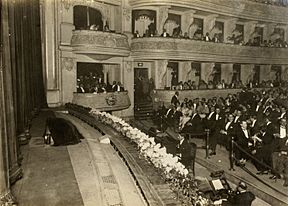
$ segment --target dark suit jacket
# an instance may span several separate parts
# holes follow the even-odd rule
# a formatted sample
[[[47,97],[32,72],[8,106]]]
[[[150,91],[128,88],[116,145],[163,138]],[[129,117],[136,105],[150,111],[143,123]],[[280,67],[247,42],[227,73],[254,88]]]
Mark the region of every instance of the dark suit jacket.
[[[192,167],[192,165],[195,159],[196,154],[196,150],[197,146],[195,143],[189,143],[187,139],[185,138],[181,145],[179,145],[179,149],[178,153],[182,154],[181,155],[181,163],[187,168]]]
[[[236,131],[235,139],[238,145],[242,147],[243,149],[248,148],[248,143],[250,143],[248,142],[253,143],[252,139],[251,138],[251,134],[250,136],[249,130],[247,130],[248,132],[248,138],[245,136],[244,131],[240,128],[239,127]]]
[[[194,119],[193,117],[192,119],[193,115],[192,116],[190,120],[187,122],[182,131],[182,132],[186,132],[194,134],[200,134],[204,132],[204,125],[202,124],[202,120],[200,116],[198,115],[200,114],[196,114],[194,117]]]
[[[253,127],[251,126],[249,127],[251,136],[253,136],[258,133],[259,133],[260,129],[260,124],[258,120],[257,119]]]
[[[180,103],[176,95],[174,95],[171,100],[171,104],[176,105],[178,103]]]
[[[232,196],[232,198],[229,198],[228,201],[231,205],[236,206],[251,206],[252,203],[255,198],[255,195],[249,191],[241,193],[234,195],[236,196]]]

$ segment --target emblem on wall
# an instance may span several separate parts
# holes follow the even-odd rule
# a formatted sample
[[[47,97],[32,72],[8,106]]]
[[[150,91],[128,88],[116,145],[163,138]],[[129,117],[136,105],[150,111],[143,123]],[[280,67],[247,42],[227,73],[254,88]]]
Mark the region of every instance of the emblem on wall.
[[[112,106],[116,104],[117,100],[115,95],[113,94],[110,95],[105,98],[106,102],[109,106]]]

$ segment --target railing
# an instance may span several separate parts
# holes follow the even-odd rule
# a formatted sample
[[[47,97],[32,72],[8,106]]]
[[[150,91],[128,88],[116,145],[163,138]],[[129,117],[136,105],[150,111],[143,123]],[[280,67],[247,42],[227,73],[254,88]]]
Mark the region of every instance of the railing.
[[[136,38],[132,39],[131,50],[131,55],[135,58],[139,60],[155,59],[162,60],[172,59],[177,60],[182,60],[185,56],[185,60],[205,62],[209,61],[210,62],[236,63],[255,64],[288,64],[288,49],[284,48],[245,46],[230,44],[218,43],[194,40],[193,39],[154,37],[147,37],[142,38]]]
[[[125,92],[116,92],[100,93],[96,94],[90,93],[74,93],[72,102],[76,104],[81,105],[85,107],[88,107],[98,109],[102,111],[113,111],[127,109],[131,104],[129,96],[127,91],[123,91]]]
[[[97,58],[107,59],[114,56],[129,56],[130,52],[130,49],[127,36],[123,34],[108,32],[89,30],[74,30],[73,35],[71,40],[71,44],[73,52],[82,54],[93,55],[102,55]]]

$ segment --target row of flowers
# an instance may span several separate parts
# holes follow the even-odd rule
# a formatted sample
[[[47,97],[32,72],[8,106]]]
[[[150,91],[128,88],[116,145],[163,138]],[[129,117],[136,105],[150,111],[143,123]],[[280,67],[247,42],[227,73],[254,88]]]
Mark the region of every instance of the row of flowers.
[[[184,202],[189,203],[195,205],[210,205],[211,203],[209,200],[203,197],[198,193],[197,188],[197,182],[185,167],[180,161],[178,157],[171,154],[167,153],[166,148],[155,142],[155,138],[149,136],[138,129],[133,127],[122,119],[105,112],[100,111],[95,109],[91,109],[90,113],[95,119],[113,128],[124,136],[128,138],[136,144],[140,152],[140,155],[146,159],[152,162],[155,167],[160,170],[166,181],[170,184],[171,188],[180,196],[179,198]]]
[[[84,115],[90,115],[97,121],[99,121],[111,127],[136,144],[142,158],[143,156],[146,160],[151,162],[158,170],[167,183],[168,183],[173,191],[177,194],[183,205],[195,205],[200,206],[211,205],[211,201],[201,195],[198,190],[197,182],[194,178],[180,161],[178,157],[171,154],[167,153],[166,148],[161,146],[160,144],[156,144],[154,137],[151,137],[142,132],[138,129],[133,127],[122,119],[118,117],[112,115],[108,113],[74,104],[70,103],[66,104],[66,106],[69,109],[75,111]]]

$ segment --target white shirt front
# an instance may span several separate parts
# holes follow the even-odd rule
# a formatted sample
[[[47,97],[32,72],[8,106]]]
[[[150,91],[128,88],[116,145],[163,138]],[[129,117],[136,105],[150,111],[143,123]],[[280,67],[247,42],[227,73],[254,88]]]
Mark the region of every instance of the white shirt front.
[[[249,138],[248,130],[246,129],[242,129],[242,130],[244,134],[247,139]]]
[[[212,119],[211,118],[214,113],[215,112],[211,112],[208,117],[208,120]]]
[[[284,128],[280,126],[280,138],[285,138],[286,136],[286,128]]]
[[[227,122],[225,126],[225,130],[227,131],[231,123],[232,122]]]

